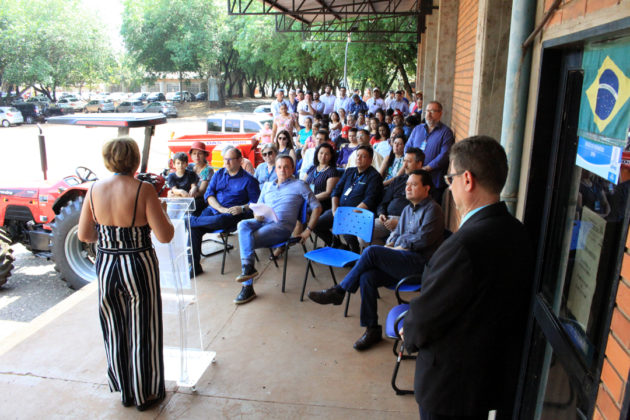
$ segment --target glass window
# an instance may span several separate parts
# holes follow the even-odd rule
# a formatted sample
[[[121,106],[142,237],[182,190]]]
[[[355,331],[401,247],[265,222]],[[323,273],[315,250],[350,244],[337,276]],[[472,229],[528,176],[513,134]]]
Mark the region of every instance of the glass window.
[[[256,133],[260,131],[261,127],[261,126],[258,122],[254,121],[247,120],[243,120],[243,128],[245,133]]]
[[[220,119],[208,119],[207,122],[207,131],[210,132],[222,132],[222,120]]]
[[[225,132],[232,132],[236,133],[240,132],[240,120],[226,119],[225,122]]]

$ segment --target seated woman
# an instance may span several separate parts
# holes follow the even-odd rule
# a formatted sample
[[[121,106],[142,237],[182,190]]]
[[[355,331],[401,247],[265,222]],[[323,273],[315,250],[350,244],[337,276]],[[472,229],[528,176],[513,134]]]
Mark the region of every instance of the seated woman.
[[[330,121],[329,124],[329,135],[330,139],[333,143],[337,143],[337,139],[341,134],[342,124],[340,120],[339,114],[334,111],[329,114]]]
[[[298,135],[298,141],[300,145],[300,147],[304,147],[306,143],[307,140],[311,137],[313,133],[312,120],[310,117],[308,117],[304,119],[304,121],[305,127],[299,130]]]
[[[275,145],[278,151],[278,156],[283,155],[290,155],[293,159],[294,163],[296,163],[296,153],[293,146],[292,135],[286,130],[281,130],[277,135],[275,141]]]
[[[170,242],[174,235],[174,229],[166,212],[166,204],[160,201],[153,185],[133,178],[140,164],[140,153],[136,141],[130,137],[119,137],[105,143],[102,150],[105,167],[115,174],[108,178],[96,181],[90,188],[82,207],[78,228],[78,236],[81,241],[92,243],[97,242],[96,269],[98,276],[98,295],[100,322],[105,343],[109,387],[112,392],[120,392],[122,405],[126,407],[135,405],[142,412],[160,403],[166,395],[165,388],[163,349],[162,304],[160,289],[160,273],[157,257],[152,244],[151,230],[158,241],[165,243]]]
[[[206,201],[203,198],[208,185],[214,173],[214,171],[207,161],[208,153],[206,149],[206,145],[202,142],[198,141],[193,143],[189,152],[192,162],[188,165],[188,169],[194,171],[200,179],[197,185],[197,190],[194,196],[195,200],[195,214],[199,214],[207,205]]]
[[[388,140],[390,136],[390,132],[389,125],[385,123],[380,123],[377,127],[377,134],[372,137],[371,138],[370,143],[373,147],[379,143],[383,141],[387,141]]]
[[[372,141],[375,138],[379,138],[378,129],[379,122],[377,118],[373,117],[369,119],[370,140],[370,144],[373,144]]]
[[[335,186],[340,178],[336,166],[336,155],[334,149],[330,143],[322,143],[316,148],[313,160],[313,166],[308,171],[304,180],[309,185],[322,206],[324,211],[331,208],[331,194]]]
[[[383,185],[386,186],[390,184],[394,178],[400,175],[404,172],[404,154],[405,140],[403,136],[400,136],[395,138],[389,158],[384,160],[379,171],[384,180]]]

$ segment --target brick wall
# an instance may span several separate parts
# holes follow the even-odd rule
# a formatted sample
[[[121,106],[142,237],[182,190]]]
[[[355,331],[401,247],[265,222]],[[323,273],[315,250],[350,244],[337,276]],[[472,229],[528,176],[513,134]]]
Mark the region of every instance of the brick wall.
[[[630,249],[630,233],[627,238],[625,253],[622,265],[621,276],[616,298],[616,302],[605,352],[605,358],[602,370],[599,389],[596,404],[596,408],[593,418],[597,420],[608,420],[619,419],[627,384],[630,368]]]
[[[620,0],[563,0],[560,6],[546,26],[550,26],[566,22],[576,18],[585,16],[596,11],[613,6],[617,6],[620,2]],[[545,10],[548,10],[554,0],[545,0]]]

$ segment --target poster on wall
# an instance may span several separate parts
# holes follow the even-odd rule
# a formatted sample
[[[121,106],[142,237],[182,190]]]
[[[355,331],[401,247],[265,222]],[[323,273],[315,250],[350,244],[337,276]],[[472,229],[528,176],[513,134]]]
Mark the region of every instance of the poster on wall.
[[[576,161],[577,165],[592,172],[613,183],[618,183],[621,155],[626,145],[628,129],[630,122],[630,54],[627,53],[630,48],[630,39],[624,39],[603,43],[596,43],[585,47],[583,58],[584,78],[578,128],[579,141]]]

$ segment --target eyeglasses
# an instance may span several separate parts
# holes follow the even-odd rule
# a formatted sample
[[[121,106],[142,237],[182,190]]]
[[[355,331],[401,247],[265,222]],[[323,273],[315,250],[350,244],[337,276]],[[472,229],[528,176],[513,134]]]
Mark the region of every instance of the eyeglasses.
[[[460,172],[449,174],[444,175],[444,180],[446,183],[446,184],[450,186],[452,184],[453,180],[456,176],[458,176],[462,175],[465,171],[462,171]]]
[[[269,151],[271,152],[263,152],[262,155],[263,157],[270,156],[271,156],[275,153],[273,152]]]

